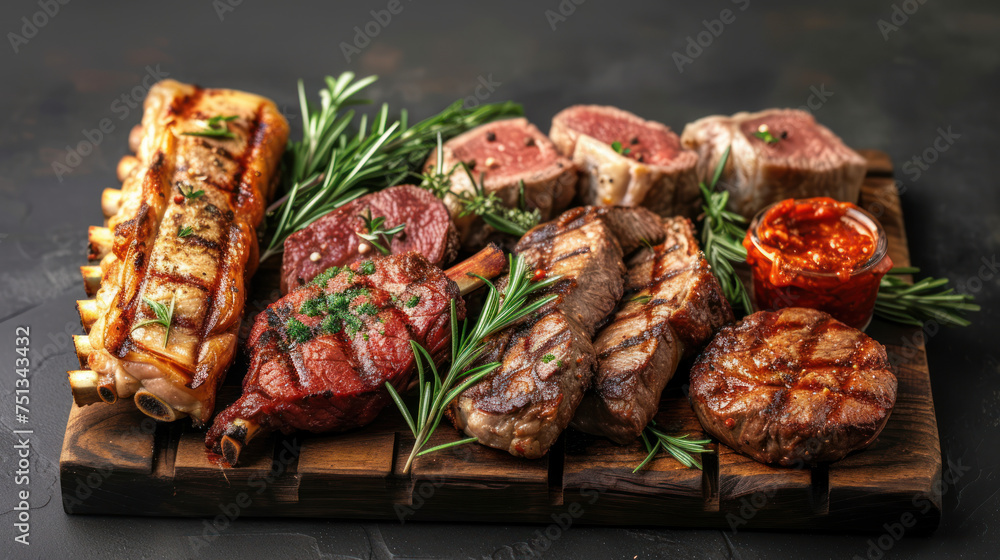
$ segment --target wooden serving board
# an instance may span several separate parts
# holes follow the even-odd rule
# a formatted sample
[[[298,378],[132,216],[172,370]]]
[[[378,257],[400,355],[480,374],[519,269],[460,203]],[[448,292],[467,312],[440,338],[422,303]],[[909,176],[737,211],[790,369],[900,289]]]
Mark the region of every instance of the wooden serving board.
[[[467,445],[419,458],[409,476],[401,472],[412,438],[397,412],[387,409],[375,424],[341,435],[275,435],[257,439],[244,451],[239,468],[223,468],[208,460],[202,433],[185,423],[158,424],[135,410],[131,399],[112,405],[72,406],[61,456],[61,485],[67,513],[184,516],[250,515],[365,519],[551,523],[555,521],[605,525],[648,525],[824,531],[882,531],[883,524],[905,521],[913,533],[933,531],[940,522],[941,453],[922,332],[877,321],[867,331],[887,347],[899,381],[897,404],[883,432],[869,448],[830,465],[807,469],[773,468],[757,463],[716,442],[713,454],[703,454],[704,471],[686,468],[664,455],[636,474],[631,471],[647,454],[639,442],[623,447],[569,429],[545,458],[529,462],[479,445]],[[889,252],[896,266],[910,265],[902,214],[888,155],[866,150],[870,169],[863,188],[862,205],[880,219],[889,237]],[[668,432],[703,433],[685,396],[687,367],[686,363],[665,392],[658,421]],[[237,362],[217,404],[224,407],[238,396],[239,373],[247,367]],[[262,286],[251,299],[248,314],[274,299],[274,286]],[[458,439],[458,432],[444,425],[435,436],[437,443]]]

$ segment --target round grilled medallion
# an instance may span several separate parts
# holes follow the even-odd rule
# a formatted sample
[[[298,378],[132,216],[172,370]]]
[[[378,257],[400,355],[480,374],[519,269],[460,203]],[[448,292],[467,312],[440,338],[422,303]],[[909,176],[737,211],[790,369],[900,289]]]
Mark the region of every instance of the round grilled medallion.
[[[863,333],[836,320],[824,312],[802,308],[787,308],[776,311],[754,313],[736,324],[723,328],[698,359],[691,372],[690,396],[692,405],[704,428],[726,445],[761,462],[789,466],[834,461],[870,444],[882,430],[895,403],[897,384],[883,346]]]

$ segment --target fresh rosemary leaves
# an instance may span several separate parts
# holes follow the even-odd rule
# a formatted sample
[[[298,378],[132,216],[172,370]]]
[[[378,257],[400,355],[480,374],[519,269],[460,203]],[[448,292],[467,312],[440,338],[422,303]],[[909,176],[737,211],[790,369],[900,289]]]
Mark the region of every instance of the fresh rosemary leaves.
[[[616,141],[611,143],[612,149],[617,153],[623,155],[627,155],[631,152],[631,148],[623,148],[622,142]]]
[[[355,98],[356,94],[376,80],[374,76],[356,80],[353,73],[345,72],[337,78],[326,77],[326,89],[320,90],[320,107],[311,106],[307,101],[303,84],[299,82],[298,91],[304,126],[302,140],[291,143],[286,151],[282,184],[285,195],[268,209],[269,244],[261,257],[262,261],[281,252],[285,238],[332,210],[366,193],[399,183],[424,162],[439,134],[447,139],[491,120],[523,114],[520,105],[510,103],[484,104],[468,110],[459,100],[438,114],[410,126],[406,112],[402,111],[399,120],[390,120],[388,106],[384,104],[371,120],[366,114],[355,119],[355,112],[344,108],[370,102]]]
[[[165,349],[169,339],[176,294],[173,294],[170,302],[169,307],[162,303],[143,297],[143,301],[151,308],[156,318],[143,321],[133,327],[132,331],[150,324],[159,324],[165,328],[163,345]]]
[[[396,235],[404,231],[406,224],[404,223],[388,229],[384,229],[385,216],[373,217],[369,208],[364,214],[358,216],[364,221],[365,232],[355,232],[358,236],[367,241],[384,255],[389,255],[392,238]]]
[[[743,263],[746,259],[746,250],[741,243],[746,233],[746,222],[743,217],[725,209],[729,199],[729,191],[715,192],[716,186],[729,157],[731,147],[726,148],[714,172],[710,185],[699,184],[703,198],[704,221],[701,234],[703,250],[714,274],[719,282],[724,294],[734,308],[739,306],[748,314],[753,312],[749,296],[743,283],[736,273],[732,263]]]
[[[754,134],[752,135],[764,141],[768,144],[775,144],[779,142],[781,138],[774,136],[770,131],[766,124],[762,124]]]
[[[882,278],[875,305],[875,314],[884,319],[904,324],[922,327],[926,321],[934,320],[944,325],[965,327],[972,324],[961,315],[966,312],[980,311],[981,307],[975,303],[972,295],[955,293],[952,288],[947,288],[948,279],[925,278],[911,285],[897,276],[919,273],[918,267],[894,267]]]
[[[452,336],[451,363],[443,377],[438,371],[428,351],[417,343],[411,342],[417,366],[419,395],[417,410],[412,415],[397,391],[387,382],[385,386],[416,438],[404,468],[404,473],[409,471],[414,460],[418,456],[475,441],[477,438],[466,438],[425,449],[449,404],[464,391],[481,380],[499,366],[499,361],[473,366],[483,350],[485,339],[549,303],[556,296],[552,295],[532,300],[530,296],[558,281],[556,276],[535,282],[530,265],[522,257],[510,255],[508,283],[503,293],[485,278],[489,291],[480,314],[470,332],[467,328],[467,322],[460,327],[456,318],[454,300],[451,312],[451,330]]]
[[[209,118],[205,123],[205,129],[198,131],[183,132],[182,135],[222,138],[231,139],[236,137],[229,129],[227,123],[238,118],[235,115],[229,116],[223,116],[220,115]]]
[[[704,446],[710,443],[710,439],[693,440],[689,434],[678,436],[671,436],[658,429],[655,421],[651,421],[640,436],[648,452],[647,457],[632,471],[635,473],[644,468],[661,450],[665,450],[677,460],[686,467],[702,469],[702,465],[695,455],[703,453],[710,453],[714,451]]]

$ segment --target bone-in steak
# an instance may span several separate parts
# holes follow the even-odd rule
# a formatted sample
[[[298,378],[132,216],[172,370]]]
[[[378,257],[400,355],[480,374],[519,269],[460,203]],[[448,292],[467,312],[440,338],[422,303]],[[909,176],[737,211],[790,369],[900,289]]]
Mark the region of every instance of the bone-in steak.
[[[679,137],[663,124],[645,120],[629,112],[606,106],[581,105],[564,109],[553,118],[550,135],[559,150],[570,158],[580,171],[579,197],[585,204],[604,205],[644,206],[661,215],[694,215],[699,205],[699,193],[696,177],[697,154],[681,147]]]
[[[756,312],[735,325],[723,328],[699,358],[691,372],[690,398],[695,411],[705,429],[728,446],[761,462],[789,466],[839,460],[849,452],[868,446],[884,427],[896,400],[897,381],[891,370],[884,347],[861,332],[842,323],[820,311],[802,308],[787,308],[772,312]]]
[[[543,220],[549,219],[568,205],[576,193],[576,170],[570,161],[559,153],[549,139],[523,117],[488,123],[466,132],[446,142],[443,147],[444,171],[449,171],[462,162],[469,166],[476,181],[483,175],[483,188],[488,193],[494,193],[508,207],[518,207],[521,192],[520,183],[524,183],[524,202],[528,209],[538,209]],[[463,208],[452,195],[444,199],[458,230],[463,247],[472,250],[480,248],[494,231],[474,215],[461,216]],[[474,192],[475,188],[464,171],[459,166],[451,175],[451,189],[456,192]],[[437,160],[436,150],[425,164],[425,170],[433,170]]]
[[[217,451],[221,437],[233,430],[237,420],[248,421],[266,430],[280,429],[286,432],[296,429],[317,432],[346,430],[368,424],[391,399],[383,386],[387,381],[400,391],[407,386],[415,367],[410,340],[425,346],[438,364],[446,359],[450,343],[450,306],[454,300],[459,320],[464,316],[464,304],[456,284],[422,256],[414,252],[362,261],[338,270],[332,269],[272,304],[257,317],[247,345],[253,350],[251,365],[243,383],[244,395],[218,415],[206,439],[206,446]]]
[[[589,384],[596,361],[591,338],[598,326],[614,308],[622,293],[624,268],[620,243],[607,223],[631,224],[627,231],[634,237],[640,232],[652,232],[654,244],[663,237],[657,216],[643,209],[620,209],[633,219],[605,220],[609,213],[604,209],[583,208],[568,211],[553,222],[541,225],[528,232],[517,245],[517,252],[543,274],[563,277],[546,292],[558,294],[556,301],[525,321],[493,336],[480,362],[500,361],[502,365],[481,382],[460,395],[449,411],[455,425],[485,444],[523,457],[534,458],[544,455],[569,423]]]
[[[605,436],[619,443],[629,443],[638,436],[658,410],[662,391],[673,375],[682,357],[693,355],[723,325],[733,320],[732,311],[697,244],[691,222],[684,217],[664,219],[665,242],[650,248],[644,248],[629,261],[623,304],[610,322],[593,341],[598,360],[594,384],[577,410],[572,425],[579,430]]]
[[[842,201],[857,202],[866,167],[866,160],[849,148],[830,130],[816,122],[812,115],[800,110],[772,109],[756,113],[741,112],[731,116],[709,116],[686,125],[681,138],[684,147],[698,151],[698,180],[709,182],[725,150],[731,147],[729,158],[719,182],[730,192],[729,209],[749,218],[768,205],[784,199],[828,196]]]
[[[332,211],[301,230],[292,234],[285,240],[282,260],[281,289],[283,293],[309,282],[317,275],[333,266],[344,266],[370,257],[378,251],[368,242],[358,236],[358,232],[367,233],[362,215],[370,210],[372,218],[385,217],[383,228],[389,229],[404,223],[404,230],[393,237],[388,247],[393,255],[417,250],[433,264],[444,267],[457,254],[457,233],[444,204],[428,191],[415,186],[401,185],[360,197]]]

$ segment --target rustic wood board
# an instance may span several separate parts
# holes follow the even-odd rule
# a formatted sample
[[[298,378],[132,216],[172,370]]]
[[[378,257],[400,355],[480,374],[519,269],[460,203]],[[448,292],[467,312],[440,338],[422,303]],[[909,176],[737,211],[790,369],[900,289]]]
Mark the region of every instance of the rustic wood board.
[[[274,435],[257,439],[244,451],[239,468],[221,468],[205,456],[202,433],[186,423],[158,424],[136,412],[130,400],[113,405],[72,406],[61,456],[61,482],[66,512],[80,514],[195,516],[239,515],[535,523],[567,522],[604,525],[647,525],[825,531],[881,531],[884,523],[897,523],[907,511],[914,516],[913,532],[932,532],[940,522],[941,453],[922,332],[875,321],[868,332],[887,346],[899,380],[897,405],[884,431],[870,447],[833,464],[809,469],[780,469],[762,465],[715,443],[715,453],[703,455],[704,470],[686,469],[669,457],[660,457],[638,474],[631,471],[646,455],[639,441],[626,447],[570,430],[540,461],[521,460],[477,444],[459,447],[418,459],[409,477],[400,472],[412,438],[398,414],[390,409],[365,429],[341,435]],[[898,266],[910,264],[901,208],[888,155],[875,151],[862,151],[870,163],[860,204],[881,219],[888,235],[890,256]],[[666,391],[657,421],[669,431],[703,434],[685,395],[687,363]],[[219,396],[220,407],[234,401],[245,362],[240,360]],[[247,312],[253,314],[275,297],[273,286],[257,286]],[[441,442],[458,438],[456,431],[444,426],[434,437]]]

